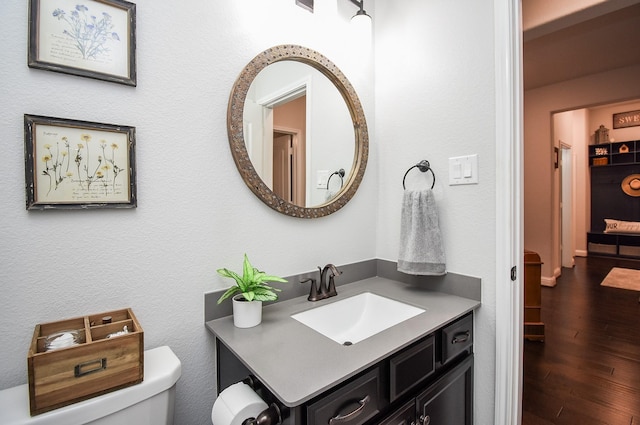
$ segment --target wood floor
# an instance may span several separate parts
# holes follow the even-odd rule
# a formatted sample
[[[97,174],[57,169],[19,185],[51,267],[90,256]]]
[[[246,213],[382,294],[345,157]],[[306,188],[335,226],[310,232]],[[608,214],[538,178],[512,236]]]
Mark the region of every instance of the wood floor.
[[[555,424],[586,425],[599,424],[622,425],[640,425],[640,292],[599,286],[602,280],[613,266],[640,269],[640,261],[591,257],[587,258],[576,258],[576,268],[570,269],[564,268],[555,288],[542,287],[542,319],[545,324],[545,342],[524,341],[523,425],[544,425]]]

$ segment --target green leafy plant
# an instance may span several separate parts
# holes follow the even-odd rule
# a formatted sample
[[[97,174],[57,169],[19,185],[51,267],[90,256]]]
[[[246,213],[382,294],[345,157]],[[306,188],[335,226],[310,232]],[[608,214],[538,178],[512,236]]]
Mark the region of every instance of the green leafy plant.
[[[269,286],[267,282],[288,282],[285,279],[265,273],[252,266],[246,254],[244,254],[243,271],[242,276],[232,271],[225,268],[218,269],[217,273],[225,277],[235,279],[236,285],[231,287],[217,300],[218,305],[225,300],[237,294],[242,294],[245,300],[250,301],[272,301],[277,300],[278,296],[276,292],[282,291],[280,289]]]

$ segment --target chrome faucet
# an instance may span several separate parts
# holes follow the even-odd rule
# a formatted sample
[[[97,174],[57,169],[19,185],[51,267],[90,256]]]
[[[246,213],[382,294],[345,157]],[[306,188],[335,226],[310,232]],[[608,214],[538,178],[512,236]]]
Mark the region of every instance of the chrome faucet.
[[[301,281],[300,283],[311,282],[310,292],[308,298],[309,301],[317,301],[338,295],[337,294],[334,278],[343,273],[337,269],[335,265],[331,264],[327,264],[324,268],[318,267],[320,275],[320,279],[316,287],[316,280],[312,278],[308,278]],[[330,271],[329,280],[327,284],[327,272]]]

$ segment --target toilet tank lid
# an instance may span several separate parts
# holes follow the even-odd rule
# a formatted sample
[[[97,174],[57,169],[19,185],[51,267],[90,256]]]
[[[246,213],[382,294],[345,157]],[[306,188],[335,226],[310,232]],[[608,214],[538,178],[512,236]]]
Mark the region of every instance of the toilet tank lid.
[[[0,422],[4,425],[61,425],[84,424],[109,415],[150,398],[172,387],[177,381],[181,375],[181,362],[167,345],[144,351],[144,379],[141,383],[48,412],[31,417],[29,413],[29,393],[27,384],[0,391]]]

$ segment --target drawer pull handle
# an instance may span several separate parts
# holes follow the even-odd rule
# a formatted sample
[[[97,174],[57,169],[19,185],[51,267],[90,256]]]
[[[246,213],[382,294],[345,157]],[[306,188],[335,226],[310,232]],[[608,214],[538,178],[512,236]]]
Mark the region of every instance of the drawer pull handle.
[[[329,419],[329,425],[332,425],[347,422],[355,418],[361,414],[365,409],[370,400],[369,394],[363,398],[363,399],[359,401],[360,406],[353,411],[345,415],[338,415]]]
[[[468,341],[470,336],[470,331],[466,331],[466,332],[455,334],[452,340],[452,344],[462,343]]]
[[[103,358],[101,359],[97,359],[78,364],[74,368],[74,374],[76,378],[93,373],[106,369],[107,365],[107,358]],[[91,365],[96,365],[92,368],[86,369],[83,369],[88,366],[93,366]]]

